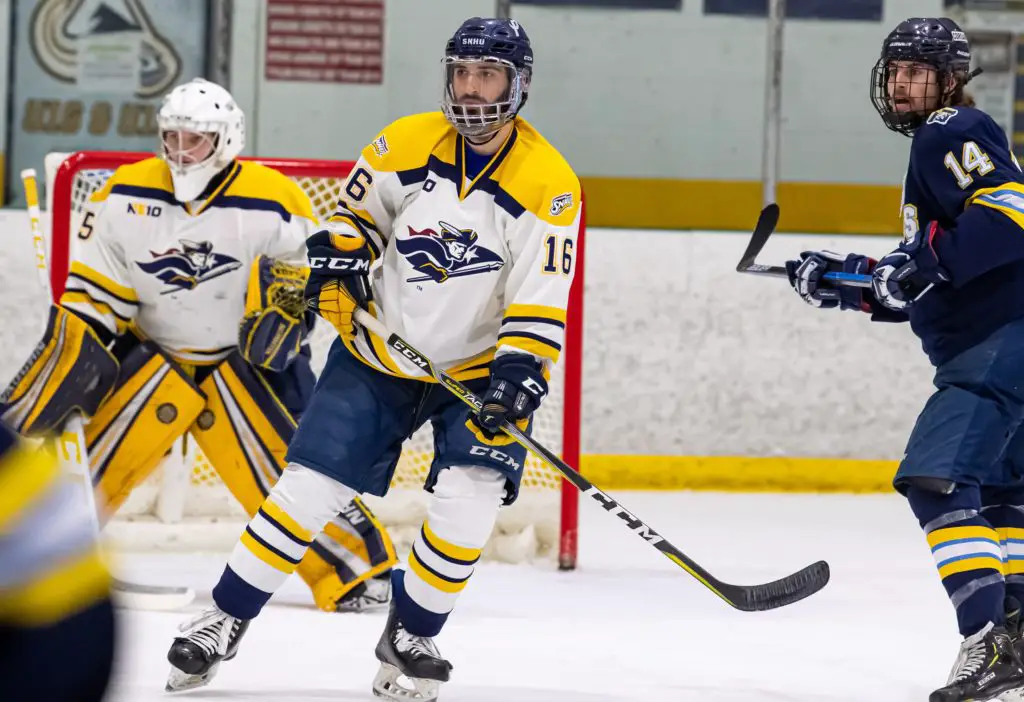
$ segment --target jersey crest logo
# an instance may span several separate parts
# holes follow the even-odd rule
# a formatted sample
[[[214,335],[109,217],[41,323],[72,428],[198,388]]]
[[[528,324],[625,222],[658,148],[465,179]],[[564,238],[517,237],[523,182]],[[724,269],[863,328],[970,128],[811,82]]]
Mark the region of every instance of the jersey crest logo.
[[[927,124],[939,124],[946,125],[958,112],[955,108],[945,107],[937,110],[930,115],[927,120]]]
[[[549,212],[551,216],[556,216],[573,206],[573,198],[572,193],[564,193],[553,198],[551,204]]]
[[[371,145],[377,157],[382,159],[389,151],[389,147],[386,140],[385,135],[381,134],[377,139],[373,141]]]
[[[500,269],[504,264],[503,259],[495,252],[478,244],[478,233],[471,229],[461,229],[444,222],[439,222],[440,233],[428,228],[422,231],[408,227],[409,237],[396,239],[396,246],[399,253],[403,255],[413,268],[423,274],[408,278],[407,282],[433,281],[437,283],[443,283],[450,278],[472,275]]]
[[[181,238],[182,249],[172,248],[162,253],[150,251],[154,260],[147,262],[136,262],[140,269],[149,274],[154,276],[171,287],[160,294],[167,294],[184,290],[192,290],[200,284],[240,268],[242,264],[239,260],[227,255],[214,252],[212,243],[208,241],[196,242]]]

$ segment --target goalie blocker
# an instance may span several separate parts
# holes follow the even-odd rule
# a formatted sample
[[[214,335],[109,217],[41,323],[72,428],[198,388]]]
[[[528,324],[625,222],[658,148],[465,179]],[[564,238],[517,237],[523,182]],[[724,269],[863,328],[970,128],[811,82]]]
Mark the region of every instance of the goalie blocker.
[[[102,343],[93,328],[78,316],[59,306],[51,306],[47,326],[42,339],[19,372],[0,396],[0,420],[26,437],[44,435],[61,428],[73,411],[79,410],[90,417],[111,392],[118,377],[118,362]]]
[[[114,514],[135,487],[145,481],[181,435],[190,431],[227,487],[252,518],[281,474],[285,452],[296,426],[295,420],[264,376],[235,352],[215,366],[181,366],[152,342],[128,333],[117,338],[110,351],[103,347],[89,325],[68,310],[54,306],[44,339],[4,395],[11,399],[2,408],[2,418],[24,434],[47,433],[77,407],[90,417],[85,433],[101,523]],[[296,570],[311,588],[317,606],[328,611],[348,608],[343,599],[372,578],[386,572],[398,561],[388,534],[365,505],[358,503],[335,517],[302,558]],[[267,374],[285,393],[288,374]]]

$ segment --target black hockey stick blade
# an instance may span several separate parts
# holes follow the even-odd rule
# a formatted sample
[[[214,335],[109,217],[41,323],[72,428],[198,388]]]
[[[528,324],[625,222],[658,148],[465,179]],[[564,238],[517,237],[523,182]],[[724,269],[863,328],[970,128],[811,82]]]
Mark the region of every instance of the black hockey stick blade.
[[[782,607],[801,600],[819,591],[830,581],[830,570],[826,561],[818,561],[797,572],[773,582],[760,585],[746,586],[722,585],[722,593],[732,601],[734,607],[743,611],[763,611]]]
[[[757,263],[756,259],[775,230],[778,222],[780,212],[777,204],[771,203],[762,210],[747,247],[736,268],[737,272],[767,276],[789,278],[785,266],[762,264]],[[865,288],[871,288],[871,275],[831,271],[824,274],[824,279],[835,285]]]
[[[747,247],[736,268],[737,272],[762,272],[766,268],[781,268],[783,275],[786,270],[782,267],[770,267],[760,266],[755,262],[757,257],[776,228],[780,213],[778,205],[772,202],[762,210]]]

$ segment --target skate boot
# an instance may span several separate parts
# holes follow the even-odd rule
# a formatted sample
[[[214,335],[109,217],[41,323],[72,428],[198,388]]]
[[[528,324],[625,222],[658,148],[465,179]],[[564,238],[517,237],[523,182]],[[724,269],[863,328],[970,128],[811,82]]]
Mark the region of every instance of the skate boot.
[[[337,603],[336,610],[342,613],[378,611],[387,607],[391,598],[391,575],[390,570],[370,579],[358,585],[349,592]]]
[[[380,698],[396,701],[432,702],[437,699],[441,683],[448,681],[453,666],[441,656],[432,638],[415,636],[407,632],[398,618],[395,604],[392,600],[386,626],[374,653],[382,664],[373,682],[373,693]],[[412,687],[399,684],[399,676],[404,676]]]
[[[229,660],[236,655],[239,643],[252,620],[240,620],[228,615],[216,607],[211,607],[179,628],[184,635],[175,639],[167,655],[168,660],[172,666],[165,688],[169,693],[197,688],[208,684],[215,675],[222,660]]]
[[[948,684],[932,693],[928,702],[979,702],[992,699],[1007,691],[1024,686],[1024,667],[1005,628],[995,627],[990,622],[985,628],[964,640]]]
[[[1019,601],[1012,597],[1007,597],[1005,605],[1006,616],[1005,614],[1006,627],[1019,657],[1024,661],[1024,638],[1021,631],[1021,607]],[[1024,686],[1000,694],[998,699],[1002,702],[1024,702]]]

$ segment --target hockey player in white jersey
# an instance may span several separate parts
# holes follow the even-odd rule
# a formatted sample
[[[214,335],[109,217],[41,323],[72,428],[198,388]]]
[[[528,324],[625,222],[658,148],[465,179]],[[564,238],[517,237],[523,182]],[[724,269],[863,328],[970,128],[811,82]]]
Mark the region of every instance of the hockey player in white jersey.
[[[189,431],[232,494],[253,516],[285,467],[284,454],[315,382],[302,341],[314,318],[304,313],[305,240],[317,227],[308,196],[287,177],[258,163],[237,160],[245,141],[245,117],[225,88],[199,78],[171,90],[159,111],[162,155],[119,168],[93,196],[78,233],[65,292],[51,311],[43,340],[0,399],[0,418],[19,432],[34,436],[60,427],[75,407],[88,416],[85,437],[102,520],[108,518],[155,468],[177,438]],[[364,505],[357,503],[332,519],[298,568],[320,608],[332,611],[386,605],[390,591],[388,572],[396,560],[390,538]]]
[[[532,415],[546,395],[549,375],[561,352],[581,209],[580,182],[560,154],[518,113],[526,101],[533,70],[533,53],[525,30],[513,20],[471,18],[461,26],[447,44],[443,65],[445,84],[441,112],[409,116],[386,127],[362,153],[327,227],[307,242],[311,271],[305,294],[310,306],[340,331],[310,405],[288,450],[289,466],[236,547],[214,592],[215,604],[172,644],[170,690],[209,681],[220,662],[236,655],[242,635],[330,517],[360,493],[385,494],[404,441],[428,420],[434,427],[435,455],[425,487],[432,494],[426,519],[403,569],[394,570],[391,614],[375,651],[381,666],[372,686],[375,695],[394,700],[433,700],[451,671],[434,642],[471,576],[501,507],[516,500],[526,450],[496,430],[506,418],[527,430]],[[450,393],[352,321],[355,308],[363,307],[484,398],[484,411],[477,417]],[[409,679],[412,687],[400,686],[399,675]]]

